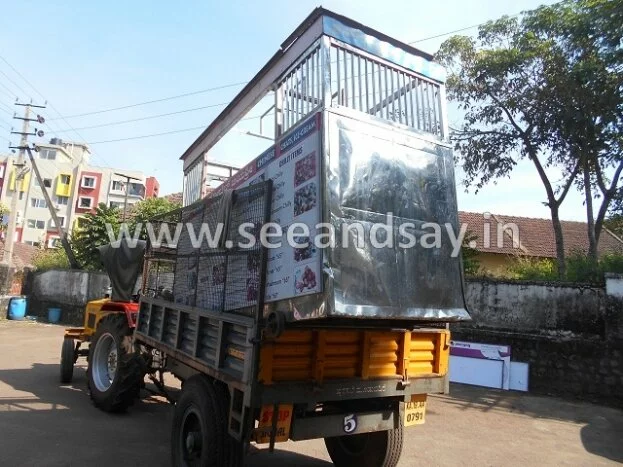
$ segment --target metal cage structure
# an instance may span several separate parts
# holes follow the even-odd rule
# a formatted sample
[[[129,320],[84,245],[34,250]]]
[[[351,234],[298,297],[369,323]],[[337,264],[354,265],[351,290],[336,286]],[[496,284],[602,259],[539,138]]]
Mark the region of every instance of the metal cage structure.
[[[233,189],[268,178],[274,180],[271,220],[285,228],[302,219],[314,233],[314,223],[333,223],[338,237],[357,241],[357,246],[299,250],[280,249],[278,254],[269,255],[265,313],[284,312],[288,321],[331,318],[349,318],[443,321],[470,319],[464,303],[460,258],[454,256],[447,242],[438,250],[378,249],[369,240],[375,224],[389,222],[396,231],[408,223],[408,232],[417,243],[424,237],[426,225],[434,222],[458,233],[458,219],[452,150],[448,138],[445,89],[445,70],[428,54],[356,22],[319,7],[286,40],[272,58],[182,155],[185,176],[184,201],[187,205],[203,196],[204,189],[197,185],[198,171],[206,172],[213,146],[259,104],[270,106],[260,117],[260,134],[247,133],[273,140],[274,145],[235,173],[211,194],[217,197],[222,189]],[[262,120],[272,110],[274,114],[273,134],[262,133]],[[351,225],[361,228],[355,239],[350,231]]]

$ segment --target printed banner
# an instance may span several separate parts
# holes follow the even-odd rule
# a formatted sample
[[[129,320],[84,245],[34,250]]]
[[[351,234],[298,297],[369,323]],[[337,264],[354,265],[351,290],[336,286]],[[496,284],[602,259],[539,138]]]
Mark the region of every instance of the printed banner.
[[[281,246],[267,250],[267,284],[265,301],[270,302],[322,291],[320,271],[321,267],[321,253],[314,245],[315,227],[320,221],[320,159],[321,151],[320,130],[321,114],[318,113],[291,130],[272,147],[244,167],[215,190],[216,195],[223,190],[240,188],[270,179],[273,181],[271,221],[281,226],[284,234],[276,240],[281,241]],[[309,236],[300,235],[300,230],[294,231],[294,239],[300,245],[308,245],[303,248],[294,248],[288,244],[286,232],[293,223],[302,223],[308,226]]]

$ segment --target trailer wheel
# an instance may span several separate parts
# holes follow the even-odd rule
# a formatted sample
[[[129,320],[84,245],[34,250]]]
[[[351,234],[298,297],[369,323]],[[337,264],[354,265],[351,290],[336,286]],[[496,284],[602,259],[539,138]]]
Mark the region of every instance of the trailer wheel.
[[[336,467],[356,466],[361,467],[396,467],[401,456],[403,441],[403,428],[401,424],[398,429],[336,437],[325,438],[325,444],[330,457]]]
[[[62,345],[60,365],[60,379],[62,384],[67,384],[72,381],[74,365],[75,361],[75,346],[74,339],[70,338],[65,338]]]
[[[90,395],[93,402],[97,407],[107,412],[120,412],[125,410],[132,404],[138,395],[143,374],[138,356],[134,354],[132,346],[132,331],[128,325],[126,316],[122,314],[112,314],[98,321],[96,332],[89,349],[89,362],[87,370],[87,376]]]
[[[172,465],[183,467],[221,467],[228,464],[228,447],[226,443],[227,432],[223,412],[219,407],[219,398],[211,381],[203,375],[195,375],[184,382],[181,395],[175,407],[173,419],[171,441]]]

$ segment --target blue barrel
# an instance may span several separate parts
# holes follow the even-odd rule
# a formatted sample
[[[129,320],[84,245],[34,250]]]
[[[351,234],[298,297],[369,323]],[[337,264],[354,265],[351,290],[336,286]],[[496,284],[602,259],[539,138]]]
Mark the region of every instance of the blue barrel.
[[[48,321],[52,323],[57,323],[60,321],[61,315],[61,309],[59,308],[48,308]]]
[[[27,301],[25,297],[12,297],[9,302],[8,309],[8,319],[13,320],[23,320],[25,316],[26,312],[26,307]]]

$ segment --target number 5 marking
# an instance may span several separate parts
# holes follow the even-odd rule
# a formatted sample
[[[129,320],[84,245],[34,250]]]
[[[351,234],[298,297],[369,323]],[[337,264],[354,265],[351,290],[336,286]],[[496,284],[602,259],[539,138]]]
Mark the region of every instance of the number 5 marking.
[[[356,416],[352,414],[345,417],[344,418],[344,422],[343,429],[345,433],[351,433],[355,431],[357,427],[357,423]]]

